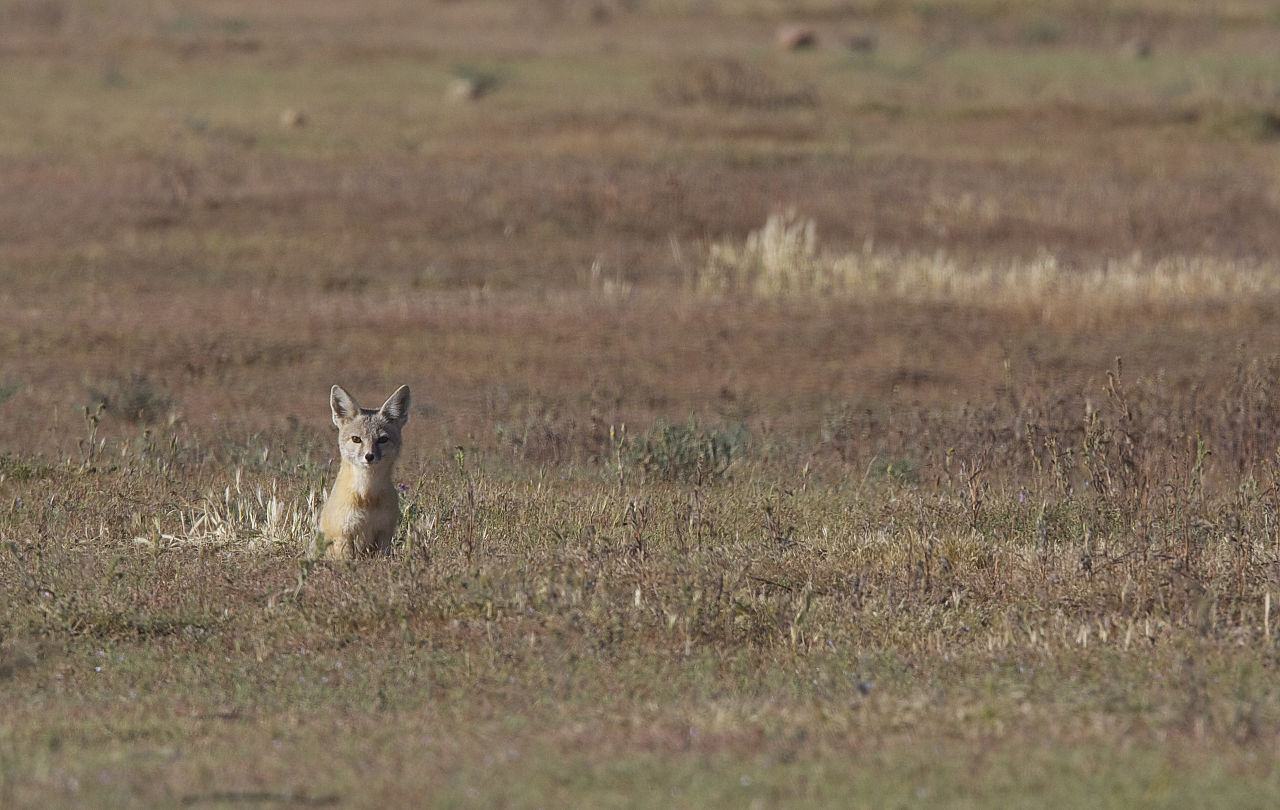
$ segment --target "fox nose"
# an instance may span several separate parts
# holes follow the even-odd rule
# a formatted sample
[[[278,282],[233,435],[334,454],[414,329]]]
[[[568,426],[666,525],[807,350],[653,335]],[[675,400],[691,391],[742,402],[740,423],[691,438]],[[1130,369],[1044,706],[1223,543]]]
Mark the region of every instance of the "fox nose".
[[[365,458],[366,462],[370,462],[370,463],[374,461],[375,457],[374,453],[370,452],[365,454]]]

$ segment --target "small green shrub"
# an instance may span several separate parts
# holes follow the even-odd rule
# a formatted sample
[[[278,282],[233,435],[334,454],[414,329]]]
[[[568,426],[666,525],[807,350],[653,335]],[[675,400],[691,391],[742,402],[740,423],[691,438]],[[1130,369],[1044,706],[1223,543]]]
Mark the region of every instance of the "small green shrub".
[[[29,458],[23,458],[12,454],[8,452],[0,453],[0,481],[7,480],[22,482],[33,479],[41,479],[50,477],[53,473],[53,468],[48,465]]]
[[[817,95],[813,88],[806,85],[784,86],[760,68],[749,65],[738,59],[701,57],[683,62],[675,76],[659,84],[658,94],[676,103],[691,105],[703,104],[734,109],[767,109],[817,106]]]
[[[20,391],[22,387],[22,383],[18,380],[13,378],[8,378],[0,382],[0,404],[2,404],[10,399]]]
[[[919,464],[909,459],[901,458],[888,458],[876,457],[870,465],[868,472],[871,479],[907,484],[914,484],[919,482]]]
[[[747,455],[750,439],[749,430],[739,422],[714,428],[700,428],[692,415],[685,424],[671,424],[661,420],[649,431],[634,441],[629,448],[629,459],[647,475],[674,480],[702,480],[723,476],[734,461]]]
[[[1063,27],[1059,22],[1049,19],[1040,19],[1027,24],[1024,28],[1022,33],[1024,41],[1030,45],[1051,45],[1059,43],[1063,39],[1064,33]]]
[[[1241,114],[1238,118],[1238,128],[1250,139],[1258,141],[1272,141],[1280,138],[1280,109],[1268,109],[1266,110],[1256,110]]]
[[[141,424],[149,424],[157,422],[171,413],[176,403],[173,397],[156,386],[145,373],[134,372],[127,377],[121,377],[107,382],[102,389],[90,388],[89,393],[91,410],[101,406],[103,410],[121,417],[130,422]]]

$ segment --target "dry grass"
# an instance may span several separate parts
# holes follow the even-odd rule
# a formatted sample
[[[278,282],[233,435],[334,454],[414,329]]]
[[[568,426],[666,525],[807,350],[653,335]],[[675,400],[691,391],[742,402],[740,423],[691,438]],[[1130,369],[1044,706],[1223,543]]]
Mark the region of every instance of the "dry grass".
[[[1093,267],[1066,267],[1055,255],[1044,255],[1026,260],[966,262],[939,252],[929,255],[877,252],[870,243],[859,253],[828,255],[819,252],[815,221],[789,213],[770,215],[764,227],[750,233],[743,247],[726,242],[714,243],[694,282],[699,291],[713,295],[744,294],[766,298],[832,299],[845,298],[868,302],[893,301],[926,304],[952,303],[968,308],[988,308],[1001,311],[1029,311],[1049,322],[1063,320],[1070,323],[1119,317],[1133,310],[1249,305],[1275,298],[1280,291],[1280,268],[1260,260],[1233,260],[1215,256],[1171,256],[1147,261],[1138,253]]]
[[[1271,601],[1280,548],[1275,532],[1274,459],[1229,491],[1204,486],[1202,458],[1175,448],[1138,453],[1152,426],[1105,409],[1047,459],[1025,447],[1022,464],[946,452],[942,481],[926,483],[890,473],[864,478],[756,459],[725,479],[665,484],[640,478],[640,466],[496,470],[428,463],[403,470],[412,488],[397,557],[347,566],[313,566],[301,538],[260,548],[262,532],[243,520],[213,545],[204,538],[139,546],[113,525],[137,511],[158,513],[162,539],[192,528],[185,512],[168,513],[165,482],[218,474],[216,459],[197,464],[181,446],[149,466],[79,471],[5,463],[16,505],[7,524],[17,529],[42,519],[45,539],[8,542],[3,576],[15,585],[6,627],[6,669],[35,690],[14,698],[4,788],[17,807],[48,800],[155,804],[284,796],[367,806],[423,789],[438,802],[515,801],[512,784],[530,777],[542,796],[576,802],[628,796],[666,762],[660,785],[712,804],[759,795],[794,798],[792,779],[816,779],[807,801],[826,806],[866,779],[871,796],[899,796],[894,780],[943,796],[1029,788],[1015,770],[1030,740],[1047,748],[1030,766],[1055,802],[1067,799],[1057,784],[1084,777],[1138,802],[1152,780],[1204,791],[1217,767],[1248,773],[1252,791],[1270,791],[1270,770],[1248,764],[1277,744]],[[395,770],[422,758],[390,788],[363,792],[353,760]],[[238,482],[242,491],[281,480],[284,463],[263,459]],[[304,519],[312,510],[298,480],[284,498],[287,519]],[[941,764],[921,771],[911,740],[928,739]],[[1008,787],[980,787],[958,775],[964,762]],[[569,788],[533,778],[552,761]],[[510,779],[483,778],[482,762],[502,761]],[[334,766],[320,774],[295,765],[330,757]],[[35,501],[53,484],[65,493],[49,507]],[[1153,469],[1164,470],[1155,493],[1139,483]],[[1186,755],[1203,764],[1188,771],[1172,767]],[[91,496],[101,490],[121,490],[119,500]],[[246,512],[271,503],[250,495]],[[1074,453],[1082,470],[1059,469]],[[964,429],[990,431],[971,416]],[[1127,396],[1135,414],[1149,402]]]
[[[1274,601],[1280,590],[1280,401],[1275,50],[1280,32],[1269,4],[1140,0],[1119,10],[1075,4],[670,2],[221,3],[208,7],[0,0],[0,497],[0,806],[872,806],[941,805],[1156,806],[1275,804],[1280,730]],[[411,383],[416,397],[399,474],[405,511],[394,555],[346,566],[312,560],[310,524],[335,467],[325,392],[337,381],[356,393]],[[815,25],[818,46],[795,54],[774,47],[776,26],[796,17]],[[447,95],[458,76],[488,78],[485,94],[461,103]]]

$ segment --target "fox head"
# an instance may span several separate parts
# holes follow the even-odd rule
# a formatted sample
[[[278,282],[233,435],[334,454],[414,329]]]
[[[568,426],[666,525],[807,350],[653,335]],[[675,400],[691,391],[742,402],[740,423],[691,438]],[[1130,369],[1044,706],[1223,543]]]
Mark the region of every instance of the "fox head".
[[[410,391],[406,385],[398,388],[378,410],[362,409],[353,397],[338,385],[333,385],[330,400],[333,421],[339,430],[339,448],[343,460],[358,469],[366,469],[385,464],[388,469],[398,456],[401,448],[401,430],[408,418]]]

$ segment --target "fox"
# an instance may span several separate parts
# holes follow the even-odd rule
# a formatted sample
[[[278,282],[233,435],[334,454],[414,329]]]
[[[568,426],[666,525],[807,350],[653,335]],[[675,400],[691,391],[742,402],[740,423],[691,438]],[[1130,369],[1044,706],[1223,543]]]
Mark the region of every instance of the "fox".
[[[379,409],[361,409],[354,397],[336,383],[329,394],[332,419],[339,432],[340,469],[320,514],[319,528],[326,544],[325,557],[334,560],[351,559],[359,555],[390,552],[392,539],[400,517],[398,495],[392,476],[393,468],[402,448],[402,429],[409,417],[410,390],[407,385],[400,386]]]

